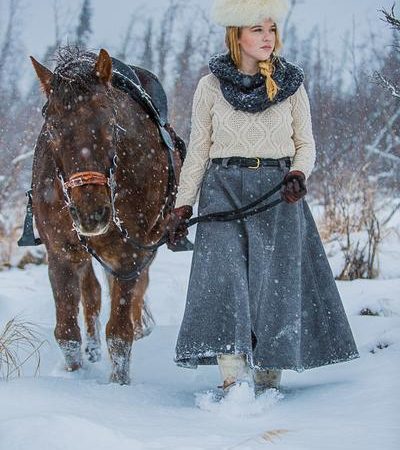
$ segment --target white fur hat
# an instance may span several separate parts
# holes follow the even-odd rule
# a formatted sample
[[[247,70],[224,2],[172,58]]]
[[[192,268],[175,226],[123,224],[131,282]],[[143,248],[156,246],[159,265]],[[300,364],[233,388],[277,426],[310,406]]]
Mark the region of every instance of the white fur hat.
[[[276,22],[278,22],[284,17],[288,10],[288,4],[286,0],[215,0],[211,12],[211,16],[214,22],[222,26],[252,26],[261,22],[266,18],[270,18]]]

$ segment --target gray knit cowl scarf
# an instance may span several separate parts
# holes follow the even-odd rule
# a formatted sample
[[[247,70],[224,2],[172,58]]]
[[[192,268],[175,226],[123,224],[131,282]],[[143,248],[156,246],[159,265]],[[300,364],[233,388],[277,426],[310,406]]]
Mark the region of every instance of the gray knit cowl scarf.
[[[286,99],[295,93],[304,80],[304,71],[298,66],[289,62],[281,56],[276,57],[275,67],[275,71],[272,77],[278,87],[278,92],[273,101],[269,100],[267,93],[265,79],[260,73],[253,75],[242,74],[236,67],[229,53],[213,55],[209,62],[209,67],[212,73],[219,79],[222,93],[225,99],[237,110],[253,113],[264,111],[269,107]]]

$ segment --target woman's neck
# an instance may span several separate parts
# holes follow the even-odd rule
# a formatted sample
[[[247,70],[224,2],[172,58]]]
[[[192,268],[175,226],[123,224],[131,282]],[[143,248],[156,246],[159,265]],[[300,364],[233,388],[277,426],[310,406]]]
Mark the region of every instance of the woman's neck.
[[[242,54],[241,57],[241,62],[238,68],[239,71],[245,74],[250,75],[254,75],[258,73],[259,71],[258,63],[255,59],[246,57],[246,55]]]

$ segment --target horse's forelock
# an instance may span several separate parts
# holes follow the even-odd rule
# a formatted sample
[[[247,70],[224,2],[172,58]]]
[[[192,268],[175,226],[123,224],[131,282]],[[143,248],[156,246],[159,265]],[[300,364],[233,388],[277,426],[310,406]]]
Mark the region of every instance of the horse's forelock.
[[[59,49],[56,58],[56,66],[54,72],[54,76],[52,84],[52,89],[55,97],[61,101],[65,105],[71,105],[78,102],[80,96],[85,96],[95,91],[99,83],[94,70],[95,63],[97,58],[96,54],[83,50],[78,47],[67,46]]]
[[[93,66],[97,58],[96,54],[83,49],[77,46],[65,46],[58,49],[55,59],[56,65],[56,71],[69,71],[72,64],[73,65],[82,64],[89,63]]]

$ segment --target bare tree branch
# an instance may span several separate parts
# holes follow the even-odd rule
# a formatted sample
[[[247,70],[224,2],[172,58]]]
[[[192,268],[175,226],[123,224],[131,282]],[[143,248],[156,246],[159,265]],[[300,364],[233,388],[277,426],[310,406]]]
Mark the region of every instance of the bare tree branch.
[[[367,151],[373,153],[390,160],[396,163],[400,163],[400,157],[389,153],[391,149],[390,146],[384,150],[378,148],[381,142],[385,136],[387,134],[388,130],[392,128],[394,123],[399,119],[400,115],[400,107],[390,118],[385,126],[381,128],[380,132],[377,133],[376,137],[372,143],[373,144],[366,145],[365,147]]]
[[[394,10],[395,6],[395,4],[393,4],[391,8],[390,12],[389,12],[383,8],[383,9],[378,11],[383,12],[384,18],[382,19],[381,17],[381,20],[385,21],[391,25],[394,29],[400,30],[400,20],[396,18]]]
[[[376,84],[380,85],[391,93],[392,96],[396,98],[400,98],[400,89],[396,86],[395,86],[393,82],[386,78],[378,72],[376,70],[374,73],[373,80]]]

